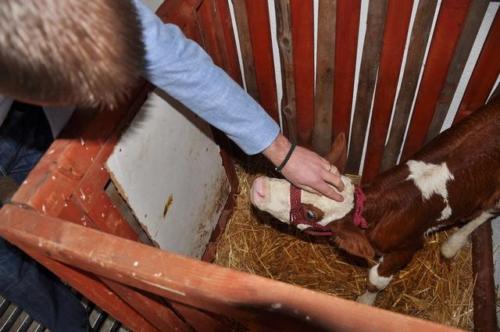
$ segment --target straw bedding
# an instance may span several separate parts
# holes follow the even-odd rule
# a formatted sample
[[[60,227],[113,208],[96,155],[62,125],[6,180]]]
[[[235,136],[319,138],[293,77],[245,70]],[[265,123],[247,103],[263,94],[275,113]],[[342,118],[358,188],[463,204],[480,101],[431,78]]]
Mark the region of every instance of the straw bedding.
[[[240,183],[235,210],[218,245],[215,263],[228,267],[353,300],[365,290],[367,275],[367,266],[364,261],[351,257],[328,243],[323,239],[308,237],[251,207],[249,197],[249,192],[252,181],[260,173],[262,168],[236,165],[237,173]],[[464,329],[472,329],[472,292],[474,283],[471,264],[471,248],[468,244],[452,261],[446,262],[440,257],[439,248],[447,237],[445,231],[428,237],[424,249],[418,252],[410,264],[396,276],[387,288],[378,297],[376,303],[378,307]]]

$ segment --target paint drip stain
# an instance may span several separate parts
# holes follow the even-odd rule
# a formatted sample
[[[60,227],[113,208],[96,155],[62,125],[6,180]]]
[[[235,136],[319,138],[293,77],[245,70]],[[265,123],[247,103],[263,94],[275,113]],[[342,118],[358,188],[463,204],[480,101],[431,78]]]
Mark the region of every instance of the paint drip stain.
[[[168,212],[170,208],[173,203],[173,198],[172,194],[170,194],[165,204],[163,212],[163,217],[165,217]]]

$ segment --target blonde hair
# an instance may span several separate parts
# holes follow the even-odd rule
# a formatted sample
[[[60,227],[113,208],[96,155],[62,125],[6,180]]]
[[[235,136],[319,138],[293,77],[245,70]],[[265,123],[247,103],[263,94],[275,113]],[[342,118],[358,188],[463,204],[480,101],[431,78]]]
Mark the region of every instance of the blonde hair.
[[[50,103],[85,106],[115,105],[126,93],[144,71],[145,63],[144,57],[145,53],[140,22],[135,5],[129,0],[0,0],[0,93],[19,99]]]

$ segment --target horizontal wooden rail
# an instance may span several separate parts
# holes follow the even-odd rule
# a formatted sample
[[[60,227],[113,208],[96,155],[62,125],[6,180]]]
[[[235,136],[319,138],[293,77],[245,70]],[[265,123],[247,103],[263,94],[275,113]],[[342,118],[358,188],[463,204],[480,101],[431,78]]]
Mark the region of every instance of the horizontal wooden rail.
[[[252,327],[276,328],[280,327],[295,331],[313,327],[317,330],[356,331],[457,331],[452,328],[379,309],[283,283],[194,260],[101,232],[42,215],[35,211],[8,204],[0,212],[0,236],[19,246],[42,253],[56,260],[96,274],[164,297],[179,302],[242,320]]]

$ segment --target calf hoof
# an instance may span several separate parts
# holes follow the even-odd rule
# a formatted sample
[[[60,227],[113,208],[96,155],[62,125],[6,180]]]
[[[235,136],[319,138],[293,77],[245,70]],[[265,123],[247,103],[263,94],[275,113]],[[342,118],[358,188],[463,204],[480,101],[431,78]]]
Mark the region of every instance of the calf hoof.
[[[377,293],[366,291],[366,292],[358,297],[356,301],[359,303],[362,303],[368,305],[373,306],[376,298],[377,297]]]
[[[467,240],[467,237],[459,236],[454,236],[452,235],[441,247],[441,253],[445,258],[450,259],[454,257],[458,252],[465,244]]]

